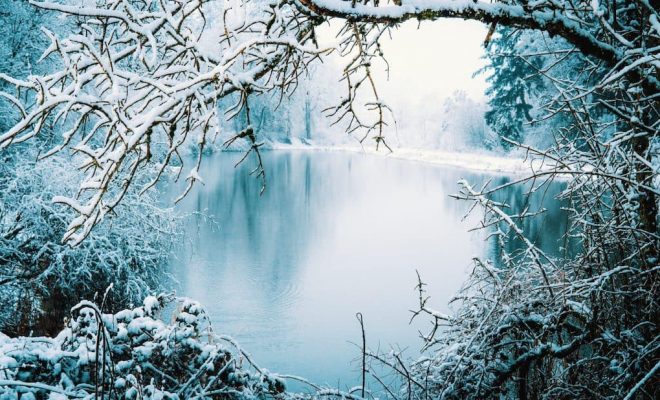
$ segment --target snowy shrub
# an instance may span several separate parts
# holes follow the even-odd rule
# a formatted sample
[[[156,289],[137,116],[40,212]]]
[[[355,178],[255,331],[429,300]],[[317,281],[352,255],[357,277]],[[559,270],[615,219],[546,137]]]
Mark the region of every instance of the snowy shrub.
[[[504,250],[510,235],[524,243],[522,249],[515,252],[504,251],[497,263],[475,259],[475,266],[463,290],[452,300],[457,309],[452,315],[443,315],[430,308],[423,283],[419,283],[420,307],[417,313],[431,318],[434,327],[424,339],[427,356],[414,363],[412,376],[417,385],[411,385],[407,392],[418,398],[469,399],[496,398],[547,399],[592,398],[657,398],[660,388],[652,382],[658,371],[657,298],[658,260],[635,257],[638,238],[633,235],[623,235],[616,223],[600,225],[598,235],[585,235],[583,226],[596,208],[573,210],[577,223],[572,226],[570,235],[580,239],[580,244],[585,250],[570,258],[559,259],[550,256],[524,236],[520,221],[535,215],[535,211],[530,209],[512,217],[505,212],[507,204],[492,200],[462,180],[460,197],[484,208],[486,213],[482,226],[495,226],[493,234]],[[606,219],[614,221],[623,216],[616,211]],[[598,210],[599,218],[605,218],[605,211]],[[631,249],[630,253],[621,253],[621,248]]]
[[[283,380],[255,365],[231,338],[214,335],[202,306],[193,301],[161,295],[145,298],[142,306],[106,315],[93,302],[83,301],[73,307],[66,328],[54,337],[12,338],[0,335],[0,398],[51,398],[189,399],[234,398],[260,398],[281,395],[285,389]]]
[[[477,263],[467,286],[455,299],[459,310],[447,319],[438,318],[424,305],[425,312],[435,318],[437,330],[426,340],[430,356],[414,363],[413,374],[418,382],[428,382],[425,387],[414,387],[415,396],[421,398],[431,395],[446,399],[517,398],[545,399],[600,398],[621,399],[637,385],[649,384],[658,367],[652,356],[656,344],[646,342],[653,325],[652,299],[648,294],[632,295],[636,287],[649,288],[654,277],[642,277],[638,268],[622,267],[587,277],[576,265],[555,268],[547,262],[542,266],[520,263],[513,268],[500,269],[485,263]],[[625,315],[640,323],[630,324],[614,315]],[[657,398],[652,385],[649,392],[638,398]],[[612,293],[615,287],[623,293],[620,297]],[[636,310],[625,309],[635,303]]]
[[[66,192],[74,192],[80,174],[70,168],[65,158],[57,156],[35,163],[38,149],[25,145],[13,151],[1,153],[0,172],[0,302],[0,330],[6,333],[51,332],[60,328],[66,310],[81,299],[92,298],[97,293],[101,293],[110,285],[115,286],[108,299],[108,307],[124,307],[143,298],[147,293],[157,289],[166,277],[163,267],[167,263],[170,247],[177,236],[173,232],[177,221],[171,210],[161,208],[156,194],[139,195],[130,192],[121,206],[124,218],[114,218],[109,214],[86,242],[74,248],[60,242],[72,213],[67,207],[52,203],[53,196]]]

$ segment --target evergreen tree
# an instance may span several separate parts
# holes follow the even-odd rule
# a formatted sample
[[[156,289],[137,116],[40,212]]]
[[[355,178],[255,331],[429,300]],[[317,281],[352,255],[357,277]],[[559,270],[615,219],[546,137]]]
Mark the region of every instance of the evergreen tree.
[[[490,108],[485,114],[487,124],[498,136],[518,142],[523,141],[524,137],[523,123],[532,120],[533,99],[543,88],[542,78],[537,73],[543,61],[537,57],[531,60],[522,58],[520,54],[524,43],[525,47],[532,45],[537,34],[505,27],[497,29],[496,34],[490,44],[490,50],[485,57],[490,61],[484,68],[476,73],[492,72],[487,81],[490,85],[486,92],[490,99],[488,103]],[[511,147],[510,143],[503,141],[502,146],[507,149]]]

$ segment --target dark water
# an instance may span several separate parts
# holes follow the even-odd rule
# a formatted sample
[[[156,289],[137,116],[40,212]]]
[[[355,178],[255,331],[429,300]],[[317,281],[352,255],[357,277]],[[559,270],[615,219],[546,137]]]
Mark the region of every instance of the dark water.
[[[419,320],[409,326],[410,310],[416,307],[416,269],[427,284],[434,308],[447,312],[447,302],[463,284],[474,256],[496,256],[499,250],[493,240],[487,241],[485,232],[468,232],[482,216],[478,210],[463,220],[468,205],[447,196],[458,191],[457,180],[465,178],[476,184],[492,178],[494,184],[506,182],[508,178],[479,175],[468,171],[358,154],[311,152],[268,152],[264,156],[269,185],[263,196],[259,197],[260,183],[248,174],[251,165],[233,166],[241,154],[220,153],[207,160],[202,175],[206,184],[192,191],[180,206],[181,210],[202,213],[188,219],[185,249],[172,260],[172,271],[180,283],[177,294],[201,300],[210,314],[216,332],[234,336],[261,366],[277,372],[304,376],[313,381],[344,389],[359,383],[358,347],[348,342],[361,342],[360,331],[355,315],[359,311],[364,315],[368,346],[388,350],[390,345],[409,349],[412,356],[419,347],[418,331],[428,328],[429,321]],[[525,227],[543,248],[554,250],[566,228],[566,217],[552,198],[562,188],[554,183],[548,191],[531,198],[532,209],[542,205],[548,209],[545,216]],[[523,187],[502,192],[499,200],[506,200],[516,210],[528,205]],[[213,222],[201,214],[213,216]]]

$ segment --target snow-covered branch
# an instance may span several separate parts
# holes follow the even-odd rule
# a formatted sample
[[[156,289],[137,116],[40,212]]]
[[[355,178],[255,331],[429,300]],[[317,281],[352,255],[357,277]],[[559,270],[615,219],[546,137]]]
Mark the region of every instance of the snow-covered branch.
[[[185,142],[194,141],[201,155],[206,145],[218,132],[217,100],[236,92],[242,93],[236,113],[247,106],[247,97],[277,90],[285,93],[294,85],[307,64],[324,52],[312,45],[314,24],[285,1],[275,5],[259,4],[260,8],[237,19],[225,18],[224,29],[214,31],[218,48],[211,51],[200,44],[205,32],[208,0],[184,2],[166,1],[154,4],[122,0],[95,7],[79,7],[46,2],[34,2],[36,6],[82,18],[80,33],[62,39],[47,31],[52,43],[41,58],[55,57],[62,68],[44,76],[32,76],[23,81],[10,79],[17,89],[17,94],[4,94],[13,103],[19,105],[24,117],[8,131],[0,134],[0,148],[25,141],[39,134],[46,125],[56,125],[63,136],[43,158],[69,148],[78,157],[80,167],[87,175],[76,198],[54,197],[54,201],[71,207],[79,215],[70,224],[64,239],[74,246],[86,238],[93,227],[118,205],[133,183],[136,170],[154,168],[156,178],[144,188],[152,187],[169,166],[183,167],[180,152]],[[199,180],[200,157],[185,175],[190,185]],[[246,138],[258,153],[257,137],[253,135]],[[293,75],[287,72],[291,65],[296,65]]]
[[[519,28],[540,30],[563,38],[588,56],[592,56],[603,61],[613,69],[613,74],[628,75],[633,79],[643,81],[648,90],[660,90],[660,82],[653,71],[660,68],[657,25],[658,11],[648,3],[640,0],[639,5],[644,12],[644,30],[632,34],[627,20],[623,16],[617,19],[617,8],[621,8],[620,15],[624,14],[627,3],[608,2],[607,16],[614,19],[612,23],[603,17],[606,13],[600,8],[594,11],[592,1],[584,0],[575,2],[559,1],[498,1],[492,2],[465,0],[411,0],[382,4],[377,1],[364,2],[333,0],[297,0],[316,14],[359,22],[391,25],[410,20],[435,20],[439,18],[456,18],[476,20],[491,24],[498,24]],[[620,48],[612,44],[612,40],[625,45]],[[649,39],[656,44],[647,45]]]

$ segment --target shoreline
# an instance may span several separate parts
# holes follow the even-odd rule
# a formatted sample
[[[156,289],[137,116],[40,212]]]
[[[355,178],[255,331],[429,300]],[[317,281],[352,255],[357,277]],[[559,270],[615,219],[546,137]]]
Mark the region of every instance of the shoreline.
[[[288,144],[276,143],[269,143],[263,150],[276,151],[303,151],[326,152],[346,152],[421,163],[432,165],[448,167],[490,174],[504,174],[520,176],[529,175],[543,170],[542,161],[538,159],[534,160],[513,155],[510,157],[480,153],[459,152],[405,148],[400,148],[390,152],[386,149],[377,150],[372,147],[342,146],[329,146],[299,143]]]

